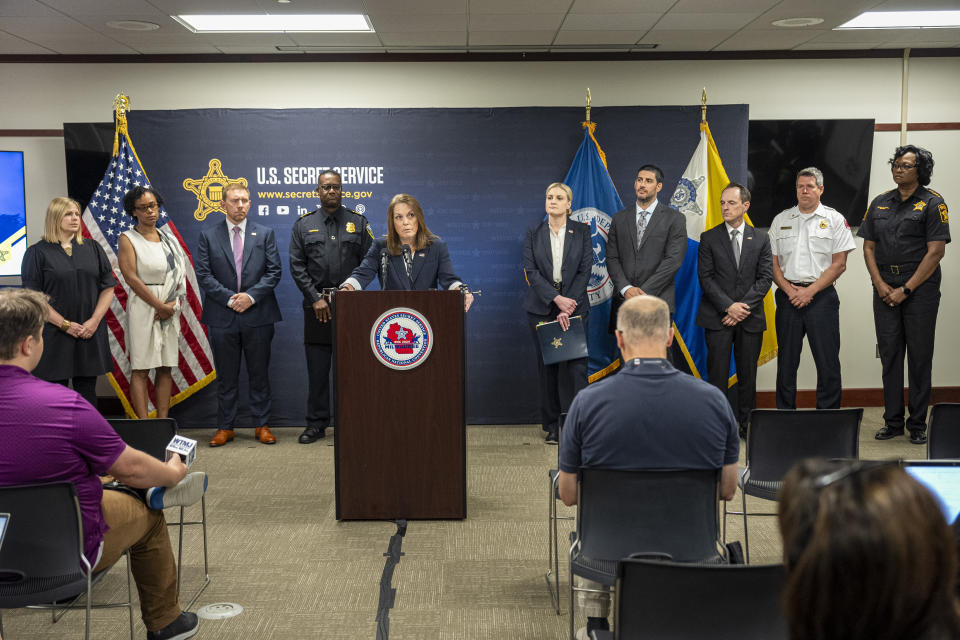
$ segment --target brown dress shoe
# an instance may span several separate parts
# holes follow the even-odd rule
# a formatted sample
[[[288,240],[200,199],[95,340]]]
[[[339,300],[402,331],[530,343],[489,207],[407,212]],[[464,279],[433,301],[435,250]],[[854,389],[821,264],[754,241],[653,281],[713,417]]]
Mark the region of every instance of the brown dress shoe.
[[[255,428],[255,438],[264,444],[276,444],[276,439],[267,426]]]
[[[209,445],[211,447],[217,447],[222,446],[234,439],[234,431],[231,429],[218,429],[214,437],[210,440]]]

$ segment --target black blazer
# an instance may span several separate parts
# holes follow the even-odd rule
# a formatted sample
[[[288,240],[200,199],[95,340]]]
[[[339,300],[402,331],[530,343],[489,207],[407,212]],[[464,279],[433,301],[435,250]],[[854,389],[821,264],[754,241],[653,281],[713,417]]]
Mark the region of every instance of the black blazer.
[[[696,321],[696,325],[709,329],[723,329],[721,321],[726,314],[726,309],[735,302],[742,302],[750,307],[751,313],[741,324],[744,330],[758,332],[763,331],[766,327],[763,305],[763,299],[772,285],[772,261],[770,243],[766,233],[746,224],[741,225],[743,236],[739,269],[735,263],[731,243],[726,224],[722,223],[701,234],[698,258],[698,276],[703,293]]]
[[[615,300],[622,302],[621,290],[628,285],[640,287],[646,294],[657,296],[666,300],[672,313],[675,307],[674,296],[674,277],[683,262],[687,246],[686,219],[681,213],[659,202],[649,219],[640,248],[636,244],[637,230],[635,203],[615,214],[611,226],[606,247],[606,265],[615,289]],[[612,311],[611,319],[616,317]]]
[[[550,240],[549,222],[545,220],[527,229],[524,247],[524,271],[528,286],[523,306],[526,311],[534,314],[556,316],[560,312],[552,299],[558,294],[574,299],[578,303],[574,315],[586,316],[589,312],[587,289],[594,258],[589,225],[568,219],[565,233],[561,271],[562,282],[560,292],[553,285],[553,261]]]
[[[433,289],[446,290],[453,284],[462,280],[454,273],[446,244],[436,238],[422,250],[413,251],[413,265],[411,277],[407,277],[403,255],[390,255],[386,248],[386,238],[381,238],[374,241],[360,265],[350,275],[365,289],[375,277],[379,278],[381,290],[426,290]],[[384,252],[386,252],[387,262],[386,282],[382,281],[384,273],[380,273]]]

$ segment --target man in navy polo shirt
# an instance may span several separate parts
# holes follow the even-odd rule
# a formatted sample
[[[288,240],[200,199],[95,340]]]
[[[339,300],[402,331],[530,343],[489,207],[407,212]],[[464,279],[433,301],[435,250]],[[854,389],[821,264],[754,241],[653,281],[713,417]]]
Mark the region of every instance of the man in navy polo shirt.
[[[739,447],[738,424],[730,406],[722,392],[708,383],[676,370],[667,359],[667,350],[673,339],[669,308],[666,302],[656,297],[642,295],[627,300],[618,312],[616,338],[625,364],[621,371],[580,391],[571,404],[560,444],[559,494],[565,505],[570,506],[577,504],[577,470],[582,467],[617,469],[721,469],[720,498],[731,500],[735,494]],[[608,629],[609,593],[579,592],[580,605],[588,616],[588,626],[577,635],[585,638],[593,629]],[[602,585],[578,578],[578,586],[602,590]]]
[[[135,488],[172,487],[185,478],[186,467],[177,455],[165,464],[143,452],[127,446],[101,415],[75,391],[35,378],[30,372],[37,366],[43,351],[42,328],[49,312],[45,294],[22,289],[0,289],[0,486],[63,481],[73,482],[79,500],[84,534],[84,555],[96,572],[115,563],[126,549],[131,550],[131,568],[138,590],[142,616],[149,640],[182,640],[195,635],[198,628],[197,615],[179,609],[176,567],[162,510],[149,509],[144,502],[122,491],[104,491],[100,476],[107,474]]]

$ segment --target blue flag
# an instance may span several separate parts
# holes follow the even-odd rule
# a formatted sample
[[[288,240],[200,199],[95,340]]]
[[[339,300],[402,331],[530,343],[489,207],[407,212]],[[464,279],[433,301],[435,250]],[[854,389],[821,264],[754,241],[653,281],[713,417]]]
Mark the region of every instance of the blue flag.
[[[619,365],[618,351],[614,336],[608,331],[613,290],[613,283],[608,274],[605,260],[607,239],[613,216],[623,205],[607,169],[605,156],[594,136],[595,122],[584,123],[584,139],[577,152],[564,182],[572,189],[573,197],[571,219],[590,225],[593,250],[593,265],[588,287],[588,294],[591,307],[588,327],[589,369],[589,382],[595,382],[615,370]]]

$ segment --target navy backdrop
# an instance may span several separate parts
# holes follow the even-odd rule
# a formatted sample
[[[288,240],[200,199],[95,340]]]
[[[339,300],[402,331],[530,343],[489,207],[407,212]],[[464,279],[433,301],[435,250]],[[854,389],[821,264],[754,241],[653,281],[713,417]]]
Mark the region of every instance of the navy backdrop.
[[[338,167],[344,170],[345,206],[365,213],[378,237],[386,231],[386,206],[392,196],[403,191],[416,196],[424,208],[428,226],[448,243],[455,269],[472,288],[484,291],[467,317],[468,423],[532,423],[538,419],[534,349],[521,305],[525,285],[522,270],[522,250],[525,228],[544,217],[544,188],[550,183],[564,178],[582,138],[583,108],[532,107],[472,109],[368,109],[131,111],[129,118],[131,139],[152,182],[165,198],[167,209],[192,252],[202,229],[222,219],[217,211],[198,221],[198,194],[186,187],[185,180],[199,180],[209,173],[211,160],[218,159],[225,177],[248,179],[253,199],[250,218],[275,229],[285,271],[277,292],[285,320],[277,326],[271,369],[274,399],[272,426],[303,425],[306,379],[302,342],[301,295],[289,275],[288,247],[291,228],[299,213],[317,208],[315,168]],[[634,202],[633,181],[638,166],[649,161],[660,165],[666,174],[660,200],[667,203],[699,140],[700,107],[596,107],[591,112],[615,184],[625,204]],[[746,179],[748,106],[722,105],[709,107],[708,118],[726,170],[733,181]],[[172,411],[183,427],[213,427],[215,423],[215,383],[178,406]],[[394,394],[399,410],[429,397],[429,389],[369,390],[373,393]],[[250,417],[243,404],[239,425]]]

